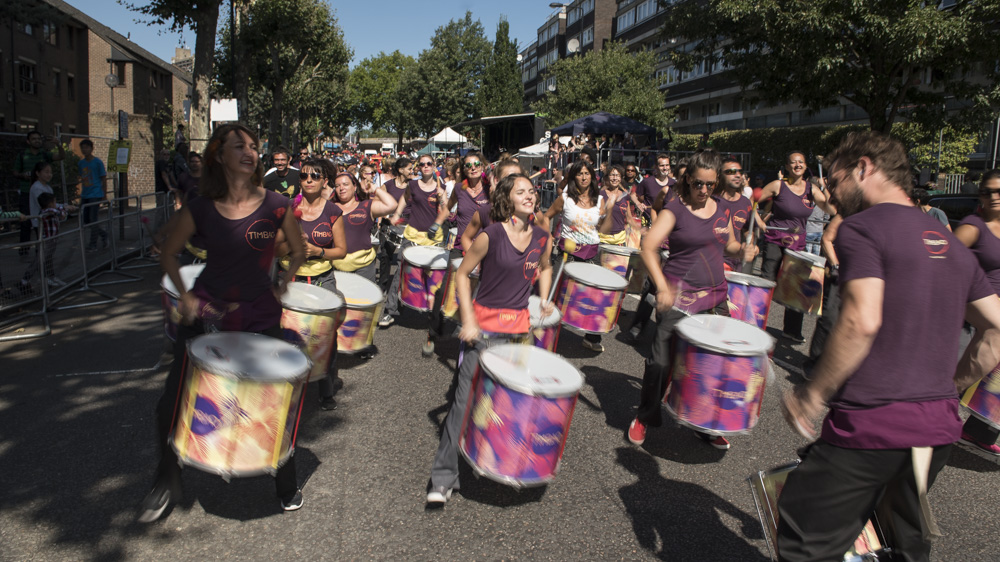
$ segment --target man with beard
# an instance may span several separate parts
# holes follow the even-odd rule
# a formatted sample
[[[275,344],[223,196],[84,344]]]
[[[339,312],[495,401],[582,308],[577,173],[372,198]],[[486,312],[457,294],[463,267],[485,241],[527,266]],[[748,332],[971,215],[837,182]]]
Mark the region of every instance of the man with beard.
[[[290,198],[294,198],[299,192],[299,168],[289,165],[290,159],[290,153],[288,149],[280,145],[275,151],[273,155],[273,159],[274,167],[265,173],[263,180],[263,186],[268,190],[277,192],[285,195]]]
[[[631,194],[632,203],[651,221],[655,221],[657,211],[651,208],[660,192],[673,186],[677,181],[670,177],[671,169],[671,160],[669,155],[662,153],[657,155],[655,174],[642,179]],[[669,202],[673,197],[668,196],[664,203]]]
[[[900,142],[874,132],[851,133],[827,159],[833,203],[845,218],[834,241],[840,265],[841,312],[811,381],[784,395],[785,420],[804,437],[815,438],[813,424],[829,406],[818,439],[805,450],[803,463],[790,473],[779,500],[778,555],[784,561],[841,559],[860,532],[876,506],[884,524],[892,529],[895,551],[908,561],[928,560],[931,538],[939,534],[925,494],[948,459],[951,446],[961,436],[962,422],[958,415],[958,395],[1000,362],[1000,303],[973,255],[942,224],[914,207],[907,193],[912,183],[906,151]],[[955,369],[963,317],[976,328],[977,334]]]

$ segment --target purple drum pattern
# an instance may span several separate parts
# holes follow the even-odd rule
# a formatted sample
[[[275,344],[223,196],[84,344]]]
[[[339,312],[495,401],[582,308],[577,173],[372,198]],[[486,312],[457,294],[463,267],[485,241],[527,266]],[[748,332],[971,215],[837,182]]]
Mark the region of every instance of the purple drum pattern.
[[[822,307],[825,271],[825,258],[806,253],[786,250],[777,278],[777,285],[773,296],[774,300],[788,308],[808,314],[822,315]]]
[[[774,290],[774,283],[761,278],[737,273],[727,272],[727,294],[730,316],[762,329],[766,326]]]
[[[434,295],[441,286],[445,277],[446,269],[432,269],[418,266],[401,260],[400,266],[402,270],[400,277],[400,300],[404,305],[419,311],[429,311],[433,306]]]
[[[962,405],[969,409],[971,414],[993,427],[1000,430],[1000,369],[995,369],[985,377],[967,390],[962,399]]]
[[[616,322],[625,292],[585,285],[574,279],[565,279],[559,292],[557,300],[557,307],[563,316],[563,323],[584,332],[591,333],[607,333],[612,330]]]

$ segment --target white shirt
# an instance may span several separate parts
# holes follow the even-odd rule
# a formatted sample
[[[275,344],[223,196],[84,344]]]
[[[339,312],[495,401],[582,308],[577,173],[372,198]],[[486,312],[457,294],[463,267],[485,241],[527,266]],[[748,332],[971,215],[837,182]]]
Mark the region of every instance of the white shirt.
[[[37,200],[38,196],[44,193],[54,194],[52,187],[41,183],[40,181],[36,181],[31,187],[29,193],[29,214],[33,216],[39,215],[41,211],[41,208]],[[38,219],[32,219],[32,225],[35,229],[39,227]]]

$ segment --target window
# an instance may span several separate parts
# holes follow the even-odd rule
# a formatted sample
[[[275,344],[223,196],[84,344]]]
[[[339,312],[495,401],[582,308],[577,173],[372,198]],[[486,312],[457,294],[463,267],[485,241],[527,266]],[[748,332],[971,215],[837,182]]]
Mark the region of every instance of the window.
[[[67,99],[71,101],[75,101],[75,76],[72,74],[67,74]]]
[[[44,40],[51,45],[58,46],[58,27],[55,23],[47,21],[43,23],[42,30],[42,35]]]
[[[635,21],[640,22],[656,13],[656,0],[646,0],[637,6],[635,10]]]
[[[62,75],[60,70],[53,69],[52,73],[52,77],[53,95],[59,97],[61,96],[61,77]]]
[[[31,95],[37,95],[37,84],[36,80],[37,72],[37,65],[22,60],[19,65],[19,88],[20,92]]]
[[[582,38],[581,43],[583,45],[587,45],[592,43],[594,39],[594,32],[592,26],[584,30],[582,34]]]
[[[119,87],[124,87],[126,84],[125,75],[126,71],[126,67],[125,62],[114,62],[115,70],[114,74],[117,76],[119,83]]]
[[[629,28],[635,24],[635,10],[629,10],[629,11],[617,17],[617,30],[619,33]]]
[[[581,14],[585,15],[589,13],[594,10],[594,0],[584,0],[580,4],[579,9]]]
[[[29,23],[16,22],[15,26],[24,33],[28,35],[33,35],[33,26]]]
[[[578,8],[569,8],[567,18],[567,26],[570,26],[577,22],[583,14],[582,9],[577,7]]]

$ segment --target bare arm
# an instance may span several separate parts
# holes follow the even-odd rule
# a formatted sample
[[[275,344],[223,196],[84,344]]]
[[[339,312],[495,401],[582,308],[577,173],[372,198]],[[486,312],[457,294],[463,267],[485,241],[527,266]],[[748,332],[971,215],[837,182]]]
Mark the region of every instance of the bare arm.
[[[489,236],[484,234],[477,237],[472,246],[468,249],[456,274],[456,289],[458,297],[462,326],[459,337],[464,341],[471,342],[477,340],[480,332],[472,300],[472,291],[469,276],[475,268],[479,265],[489,249]]]
[[[839,267],[839,259],[836,254],[834,243],[836,239],[838,230],[843,220],[842,215],[834,215],[825,229],[821,241],[821,245],[823,252],[827,258],[829,263],[834,266]]]
[[[392,213],[396,210],[398,202],[385,190],[381,188],[376,188],[372,193],[371,215],[373,219],[386,216]]]
[[[540,271],[539,272],[538,282],[539,294],[543,300],[542,304],[546,306],[548,296],[550,292],[552,280],[551,252],[553,247],[552,242],[552,237],[549,236],[539,264]],[[549,313],[543,312],[542,317],[546,317]]]
[[[561,196],[557,196],[555,200],[545,213],[545,217],[551,225],[551,220],[563,212],[563,199]]]
[[[957,390],[961,393],[996,367],[1000,362],[1000,300],[994,294],[968,304],[966,310],[966,320],[975,328],[976,333],[958,364],[954,378]]]
[[[290,261],[288,269],[289,272],[297,272],[303,264],[305,260],[305,250],[302,231],[297,220],[289,207],[282,222],[281,229],[284,234],[285,240],[289,247]],[[278,296],[285,293],[287,284],[293,275],[289,275],[282,278],[278,285],[277,292]]]
[[[467,250],[472,247],[475,239],[479,233],[482,227],[482,222],[480,218],[480,213],[476,211],[463,233],[461,235],[461,240],[462,248]]]
[[[978,228],[970,224],[962,224],[954,232],[955,236],[959,239],[960,242],[968,248],[970,248],[976,244],[979,240],[980,232]]]
[[[182,315],[189,322],[193,320],[197,306],[196,299],[187,290],[182,281],[179,271],[179,263],[176,256],[184,249],[185,243],[196,233],[196,225],[189,210],[186,206],[179,211],[170,222],[167,239],[161,248],[160,261],[161,267],[171,280],[178,292]]]
[[[660,247],[663,241],[668,238],[675,224],[675,218],[672,212],[668,210],[659,214],[642,241],[640,250],[640,254],[649,276],[657,289],[657,307],[660,311],[668,309],[672,306],[675,295],[675,289],[667,280],[661,269],[660,258]]]

